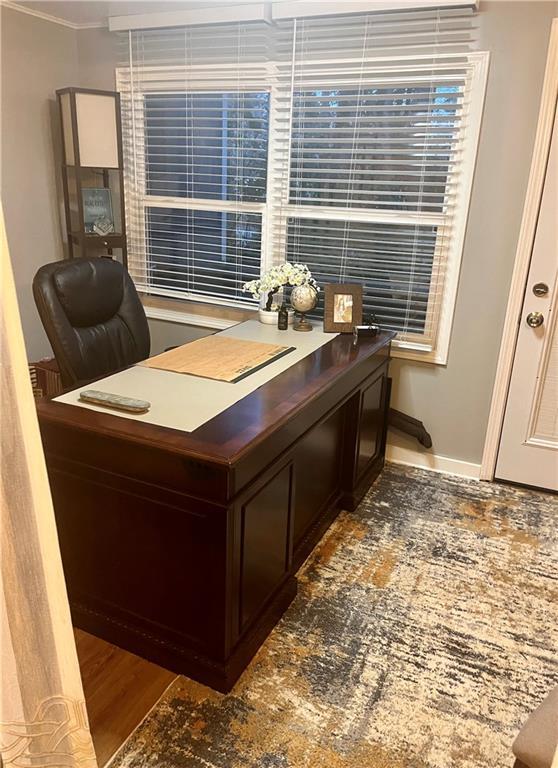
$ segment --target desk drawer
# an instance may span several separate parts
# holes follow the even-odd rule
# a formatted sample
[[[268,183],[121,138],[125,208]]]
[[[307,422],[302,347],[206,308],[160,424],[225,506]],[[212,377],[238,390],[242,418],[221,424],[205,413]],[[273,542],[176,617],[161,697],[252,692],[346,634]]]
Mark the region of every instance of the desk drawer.
[[[43,444],[48,460],[65,460],[81,465],[85,468],[102,470],[129,480],[135,480],[197,498],[202,498],[219,503],[226,503],[229,482],[227,466],[206,463],[182,454],[161,449],[153,444],[137,442],[117,437],[93,433],[85,430],[76,429],[43,420],[40,425]]]

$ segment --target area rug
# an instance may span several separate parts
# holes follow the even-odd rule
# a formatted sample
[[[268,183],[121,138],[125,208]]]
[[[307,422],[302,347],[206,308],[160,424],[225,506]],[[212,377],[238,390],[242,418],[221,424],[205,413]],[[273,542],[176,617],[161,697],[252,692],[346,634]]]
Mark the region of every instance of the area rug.
[[[556,496],[502,485],[481,483],[390,464],[355,513],[342,513],[301,570],[298,596],[230,695],[221,695],[185,678],[179,678],[113,762],[113,768],[494,768],[513,765],[510,746],[523,720],[558,681],[558,542],[556,537],[558,502]]]

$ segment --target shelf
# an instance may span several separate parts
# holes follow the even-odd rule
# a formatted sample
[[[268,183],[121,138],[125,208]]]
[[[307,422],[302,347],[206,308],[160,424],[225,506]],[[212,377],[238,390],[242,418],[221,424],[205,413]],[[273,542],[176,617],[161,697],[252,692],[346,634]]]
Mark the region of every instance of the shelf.
[[[94,166],[76,165],[63,163],[62,166],[63,169],[70,169],[74,170],[78,169],[82,170],[103,171],[119,171],[121,170],[120,166]]]
[[[102,247],[117,248],[122,247],[125,243],[125,236],[121,233],[110,233],[105,236],[98,235],[94,233],[71,232],[70,236],[73,242],[76,244],[87,247]]]

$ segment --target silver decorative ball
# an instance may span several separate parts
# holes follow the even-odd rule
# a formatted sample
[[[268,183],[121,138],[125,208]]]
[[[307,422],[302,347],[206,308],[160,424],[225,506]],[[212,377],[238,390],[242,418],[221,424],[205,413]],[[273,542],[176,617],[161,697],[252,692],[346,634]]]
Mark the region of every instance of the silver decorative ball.
[[[292,290],[290,298],[291,305],[296,312],[303,313],[309,312],[316,307],[318,299],[318,294],[315,288],[308,284],[302,284],[304,285],[295,286]]]

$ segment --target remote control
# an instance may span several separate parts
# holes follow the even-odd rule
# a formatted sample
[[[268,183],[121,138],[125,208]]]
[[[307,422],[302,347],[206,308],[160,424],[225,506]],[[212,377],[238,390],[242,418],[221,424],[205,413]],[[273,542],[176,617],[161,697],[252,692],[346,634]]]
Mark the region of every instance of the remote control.
[[[86,390],[80,393],[79,399],[84,402],[126,412],[140,414],[145,413],[150,409],[150,404],[148,401],[125,397],[115,394],[94,390]]]

